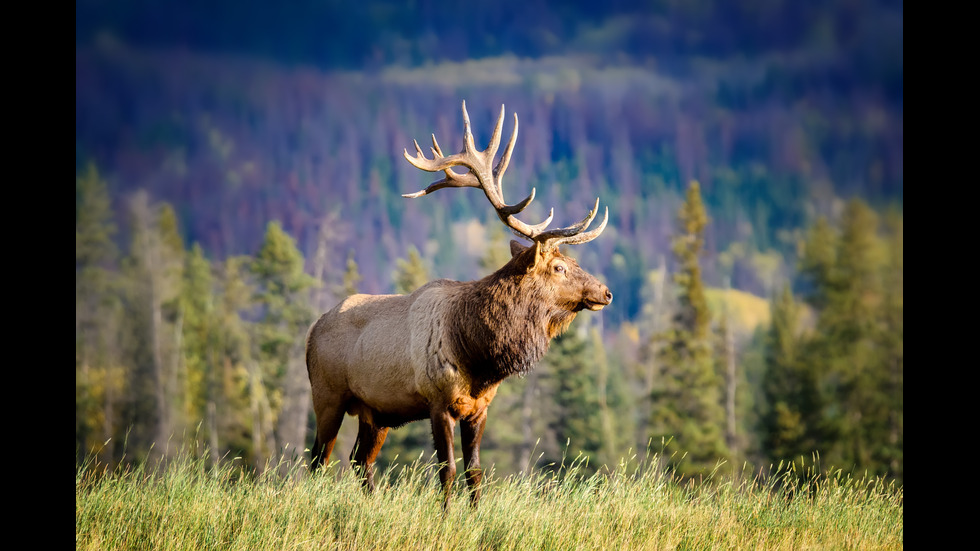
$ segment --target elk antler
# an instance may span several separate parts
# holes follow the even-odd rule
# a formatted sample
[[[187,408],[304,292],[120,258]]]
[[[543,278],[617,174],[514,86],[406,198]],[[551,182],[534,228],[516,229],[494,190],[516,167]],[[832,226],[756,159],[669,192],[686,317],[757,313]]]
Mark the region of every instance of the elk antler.
[[[535,198],[535,189],[523,200],[513,205],[505,204],[500,183],[509,163],[518,132],[518,119],[516,113],[514,130],[500,161],[491,169],[492,162],[499,146],[504,116],[503,105],[487,149],[478,152],[475,147],[465,100],[462,106],[464,124],[464,144],[462,152],[448,156],[444,156],[433,133],[432,159],[427,159],[415,140],[417,156],[413,157],[405,149],[404,156],[414,166],[422,170],[433,172],[443,171],[446,177],[415,193],[402,195],[407,198],[416,198],[446,187],[476,187],[482,189],[494,208],[500,220],[518,235],[532,241],[536,241],[546,248],[553,248],[563,244],[581,244],[596,238],[604,229],[608,219],[608,206],[601,224],[591,231],[585,232],[597,213],[599,200],[583,220],[565,228],[544,231],[553,219],[554,208],[543,223],[531,225],[517,219],[514,215],[524,210]],[[455,165],[470,169],[461,175],[452,170]]]

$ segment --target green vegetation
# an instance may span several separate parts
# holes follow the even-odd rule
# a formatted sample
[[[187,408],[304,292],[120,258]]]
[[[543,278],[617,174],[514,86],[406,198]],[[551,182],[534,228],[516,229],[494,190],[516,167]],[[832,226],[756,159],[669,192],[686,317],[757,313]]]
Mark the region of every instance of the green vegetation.
[[[679,271],[670,274],[665,261],[647,276],[652,287],[636,323],[609,324],[604,315],[581,315],[528,377],[505,380],[494,403],[483,442],[483,461],[505,475],[550,468],[567,447],[584,454],[583,472],[597,473],[617,461],[615,449],[643,449],[651,440],[668,442],[667,464],[681,477],[703,476],[723,460],[756,468],[818,454],[833,464],[903,481],[903,229],[901,213],[877,214],[859,199],[849,202],[835,223],[823,217],[804,232],[800,244],[800,275],[793,286],[786,284],[769,301],[742,291],[706,288],[702,275],[704,234],[712,223],[700,199],[700,187],[693,183],[679,211],[673,249]],[[101,462],[112,465],[155,460],[156,456],[200,438],[221,456],[240,456],[243,466],[261,473],[270,457],[300,452],[311,444],[313,421],[304,356],[305,332],[314,315],[309,306],[323,289],[352,292],[360,268],[351,256],[322,271],[319,281],[306,274],[303,255],[279,223],[271,223],[256,254],[211,261],[197,243],[187,249],[176,230],[180,225],[173,208],[137,193],[127,205],[133,221],[130,252],[121,258],[110,238],[116,227],[98,171],[88,167],[76,181],[76,450],[79,458],[98,448]],[[391,431],[380,461],[405,463],[432,451],[428,425],[421,421]],[[410,291],[430,278],[425,258],[411,247],[393,277],[399,290]],[[503,232],[491,232],[481,263],[486,271],[505,260]],[[343,458],[353,444],[352,421],[340,433],[337,456]]]
[[[671,465],[686,475],[704,475],[720,460],[729,460],[730,453],[724,440],[723,384],[712,353],[709,328],[711,320],[701,275],[700,258],[703,252],[705,231],[708,221],[698,182],[692,182],[678,214],[678,230],[671,244],[680,268],[674,275],[677,303],[670,325],[664,332],[654,335],[658,358],[652,400],[655,406],[650,424],[653,441],[667,440],[671,458],[684,457],[683,463]]]
[[[555,464],[567,444],[587,457],[582,470],[593,474],[616,461],[614,449],[643,448],[649,440],[669,442],[669,464],[682,476],[702,476],[722,460],[761,466],[818,454],[835,464],[903,481],[903,403],[902,216],[892,211],[881,217],[859,200],[850,201],[836,224],[822,217],[806,231],[801,243],[799,295],[787,284],[769,302],[743,291],[706,289],[701,274],[705,230],[710,226],[696,183],[679,209],[674,252],[680,271],[670,275],[665,265],[649,275],[654,291],[639,322],[602,326],[603,316],[580,316],[529,377],[504,381],[483,440],[484,461],[506,475]],[[174,209],[136,193],[128,205],[134,222],[129,254],[120,258],[110,239],[115,227],[98,171],[88,167],[76,181],[76,380],[76,445],[79,458],[98,447],[101,461],[112,464],[155,459],[164,441],[186,446],[194,434],[220,455],[239,456],[244,465],[260,473],[269,458],[310,446],[313,419],[303,354],[306,329],[313,318],[309,305],[322,287],[351,292],[359,267],[350,256],[345,269],[321,270],[321,282],[306,274],[303,256],[281,225],[272,222],[256,254],[212,261],[196,243],[185,250]],[[432,451],[428,425],[422,421],[391,431],[381,462],[406,462]],[[393,275],[399,290],[410,291],[430,278],[426,262],[412,247]],[[482,261],[485,270],[502,261],[505,236],[497,229]],[[349,422],[338,441],[341,458],[354,442]]]
[[[90,462],[76,468],[76,549],[196,549],[289,549],[314,547],[324,549],[703,549],[707,548],[824,549],[901,549],[904,545],[904,491],[875,478],[853,478],[838,471],[826,475],[795,471],[793,467],[762,477],[745,476],[736,480],[710,478],[701,482],[680,483],[669,474],[650,467],[659,463],[657,456],[625,460],[610,472],[588,475],[575,460],[558,470],[503,477],[488,474],[480,507],[470,508],[459,476],[454,499],[445,514],[441,509],[434,463],[418,461],[379,473],[376,493],[367,494],[348,469],[338,476],[297,477],[251,476],[234,459],[209,468],[205,460],[180,455],[159,471],[143,464],[107,472]]]

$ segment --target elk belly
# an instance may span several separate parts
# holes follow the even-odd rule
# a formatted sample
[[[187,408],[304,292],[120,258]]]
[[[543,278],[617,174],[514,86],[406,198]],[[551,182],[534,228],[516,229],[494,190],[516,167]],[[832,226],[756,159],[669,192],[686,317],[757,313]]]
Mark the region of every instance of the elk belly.
[[[351,393],[368,407],[379,412],[398,412],[412,416],[419,410],[428,411],[424,400],[416,389],[414,371],[409,353],[409,332],[406,327],[406,309],[401,304],[403,297],[391,297],[386,303],[386,315],[375,315],[365,324],[357,338],[351,359],[346,370],[347,383]]]
[[[411,378],[406,381],[386,377],[387,373],[382,373],[372,370],[366,370],[354,374],[350,377],[351,391],[355,398],[365,406],[375,411],[414,419],[428,416],[429,410],[427,403],[423,396],[417,392]]]
[[[430,414],[428,407],[420,407],[400,409],[381,410],[370,406],[361,400],[354,398],[348,404],[347,413],[357,417],[375,427],[383,427],[396,428],[410,422],[428,418]]]
[[[420,409],[428,411],[424,400],[416,387],[413,369],[404,350],[375,345],[361,350],[360,361],[350,367],[347,376],[349,387],[353,395],[373,409],[384,412],[401,412],[408,414]],[[361,341],[365,340],[367,335],[362,334]]]

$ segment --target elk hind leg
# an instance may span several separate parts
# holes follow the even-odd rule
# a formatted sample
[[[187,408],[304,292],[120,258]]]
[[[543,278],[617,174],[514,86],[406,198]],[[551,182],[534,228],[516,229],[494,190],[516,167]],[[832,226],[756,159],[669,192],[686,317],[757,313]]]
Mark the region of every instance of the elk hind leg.
[[[334,447],[339,430],[345,414],[345,408],[342,400],[314,400],[323,406],[315,407],[315,413],[317,428],[311,455],[310,471],[314,472],[323,464],[328,461]]]
[[[364,487],[373,492],[375,488],[374,479],[374,464],[387,435],[389,429],[385,427],[376,427],[372,421],[367,419],[362,414],[359,418],[359,425],[357,439],[351,453],[351,461],[355,469],[362,478]]]

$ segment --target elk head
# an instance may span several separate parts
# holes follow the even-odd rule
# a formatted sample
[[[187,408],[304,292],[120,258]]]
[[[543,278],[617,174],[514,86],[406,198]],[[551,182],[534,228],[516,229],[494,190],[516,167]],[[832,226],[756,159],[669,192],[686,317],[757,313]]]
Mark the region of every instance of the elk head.
[[[522,270],[533,277],[527,279],[534,282],[538,295],[544,289],[558,307],[569,312],[577,312],[583,309],[600,310],[611,302],[613,293],[593,276],[580,268],[575,260],[559,252],[559,246],[585,243],[598,237],[608,222],[608,206],[599,226],[587,232],[598,211],[599,198],[584,219],[568,227],[546,230],[554,216],[554,208],[543,222],[531,225],[515,217],[535,199],[535,189],[523,200],[510,206],[504,201],[501,183],[512,154],[518,131],[518,117],[514,114],[514,129],[504,152],[496,166],[491,166],[499,146],[504,117],[503,105],[488,147],[480,152],[475,147],[465,100],[462,105],[464,124],[464,144],[461,152],[450,156],[444,156],[434,135],[432,135],[431,159],[426,158],[416,140],[414,145],[418,154],[413,157],[405,149],[404,156],[414,167],[431,172],[444,171],[444,178],[415,193],[402,195],[407,198],[416,198],[446,187],[477,187],[484,191],[500,220],[517,235],[532,242],[532,246],[526,247],[515,241],[511,242],[512,261],[503,269]],[[460,174],[452,170],[456,165],[469,169],[466,173]]]
[[[536,242],[528,248],[516,241],[511,241],[512,262],[518,270],[524,270],[529,276],[527,281],[538,289],[537,295],[546,294],[551,298],[550,302],[563,310],[575,312],[587,309],[597,312],[612,301],[612,292],[596,278],[581,268],[575,259],[564,255],[556,248],[545,248]]]

